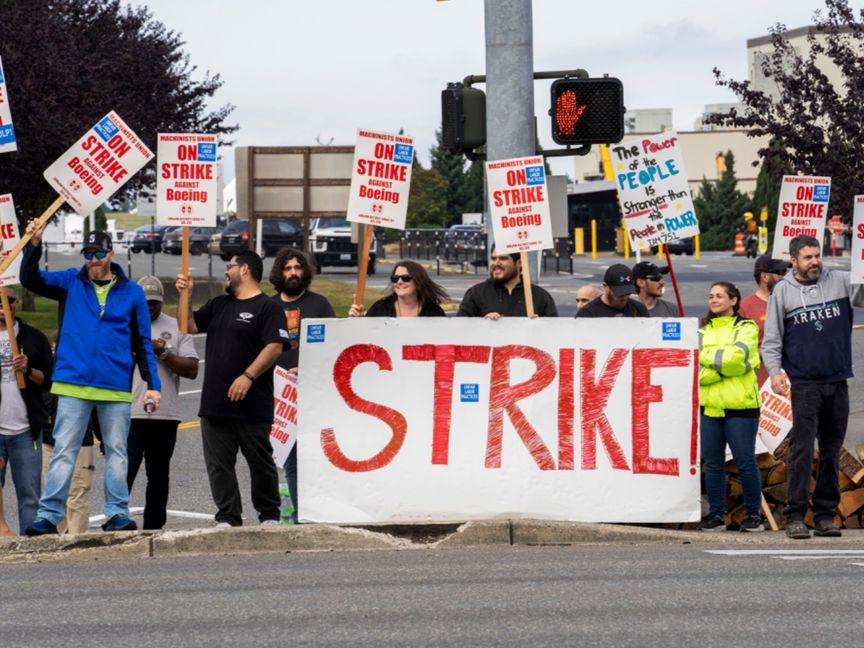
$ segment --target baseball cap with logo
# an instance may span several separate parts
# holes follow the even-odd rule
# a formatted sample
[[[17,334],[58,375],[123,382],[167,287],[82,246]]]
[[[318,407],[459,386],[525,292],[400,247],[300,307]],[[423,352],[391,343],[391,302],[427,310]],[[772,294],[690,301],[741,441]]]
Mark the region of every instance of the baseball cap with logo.
[[[625,264],[612,264],[606,271],[604,278],[604,284],[609,287],[616,296],[623,296],[637,293],[631,270]]]
[[[666,274],[669,272],[668,266],[663,266],[662,268],[651,262],[643,261],[634,265],[632,273],[634,281],[637,279],[649,277],[655,277]]]
[[[162,302],[164,299],[164,290],[162,282],[157,277],[148,275],[147,276],[143,276],[137,281],[138,285],[142,287],[147,301],[158,301]]]
[[[86,235],[82,251],[90,250],[110,252],[113,249],[111,237],[109,233],[99,230],[93,230]]]

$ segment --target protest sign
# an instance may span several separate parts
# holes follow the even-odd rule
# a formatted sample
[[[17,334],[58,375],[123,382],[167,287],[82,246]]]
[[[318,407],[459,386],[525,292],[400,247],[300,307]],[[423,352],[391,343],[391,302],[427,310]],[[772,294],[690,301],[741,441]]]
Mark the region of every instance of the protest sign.
[[[505,319],[498,321],[458,319],[436,322],[421,318],[338,320],[302,319],[300,355],[299,486],[301,519],[315,522],[454,521],[500,517],[613,522],[683,522],[700,520],[698,429],[698,343],[696,319]]]
[[[415,141],[409,136],[376,132],[360,129],[357,134],[347,215],[348,221],[399,229],[405,229]]]
[[[534,156],[486,162],[486,171],[490,208],[490,219],[493,229],[496,252],[500,254],[548,249],[554,247],[544,163],[542,156]]]
[[[17,150],[17,144],[8,97],[8,94],[2,62],[0,58],[0,153],[12,152]]]
[[[18,231],[18,224],[12,194],[0,195],[0,233],[2,237],[0,241],[0,257],[5,257],[11,253],[20,239]],[[14,285],[19,283],[19,277],[21,258],[19,254],[11,265],[0,274],[0,286]]]
[[[85,218],[120,188],[142,167],[153,158],[153,153],[143,144],[135,133],[113,111],[102,119],[48,168],[44,173],[44,177],[73,209]]]
[[[157,152],[158,167],[157,178],[157,223],[167,225],[216,227],[217,223],[217,139],[215,135],[199,134],[159,134]]]
[[[864,284],[864,195],[856,195],[854,201],[851,248],[851,282],[854,284]]]
[[[677,134],[670,131],[654,135],[625,141],[611,147],[610,152],[622,215],[629,240],[634,249],[644,249],[665,244],[677,239],[699,235],[699,230]]]
[[[274,421],[271,429],[270,440],[273,450],[274,463],[280,468],[284,465],[297,439],[297,376],[278,366],[274,366]]]
[[[788,434],[792,426],[792,405],[789,397],[776,394],[771,388],[771,381],[769,377],[761,387],[760,392],[762,404],[757,435],[769,452],[773,453]]]
[[[822,244],[827,217],[831,182],[831,177],[807,176],[795,176],[785,175],[781,185],[772,252],[772,258],[789,260],[789,244],[791,239],[799,235],[808,235],[817,239]]]

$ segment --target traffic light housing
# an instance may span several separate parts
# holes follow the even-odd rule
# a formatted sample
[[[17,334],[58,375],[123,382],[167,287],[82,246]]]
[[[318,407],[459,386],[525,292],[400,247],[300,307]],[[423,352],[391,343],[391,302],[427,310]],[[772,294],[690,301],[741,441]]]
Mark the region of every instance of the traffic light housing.
[[[623,86],[619,79],[608,77],[600,78],[565,78],[554,81],[551,87],[551,107],[549,112],[552,126],[552,138],[556,143],[566,145],[582,145],[618,143],[624,136],[624,123]]]
[[[486,128],[485,93],[478,89],[458,83],[449,83],[446,89],[442,92],[442,144],[444,148],[455,154],[463,154],[485,145],[486,139]]]

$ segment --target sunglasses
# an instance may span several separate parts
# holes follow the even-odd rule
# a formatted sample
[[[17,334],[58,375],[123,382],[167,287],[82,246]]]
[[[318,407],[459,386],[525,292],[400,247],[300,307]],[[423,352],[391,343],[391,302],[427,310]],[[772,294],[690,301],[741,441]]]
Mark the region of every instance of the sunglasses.
[[[401,280],[402,282],[407,283],[411,282],[413,280],[412,276],[408,274],[403,274],[399,275],[393,274],[390,278],[391,283],[396,283]]]
[[[94,259],[102,260],[106,258],[109,252],[103,251],[98,251],[94,252],[90,251],[83,251],[82,254],[85,260],[90,261]]]
[[[650,276],[645,276],[646,279],[651,281],[658,282],[662,280],[662,275],[654,275]]]

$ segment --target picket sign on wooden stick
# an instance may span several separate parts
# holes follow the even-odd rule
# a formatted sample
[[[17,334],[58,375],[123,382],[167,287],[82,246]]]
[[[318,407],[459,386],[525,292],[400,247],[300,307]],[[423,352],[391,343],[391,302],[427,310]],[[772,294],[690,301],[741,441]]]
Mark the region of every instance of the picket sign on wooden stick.
[[[775,519],[769,506],[765,498],[764,494],[760,494],[761,498],[761,508],[764,514],[768,521],[770,527],[772,531],[778,531],[779,529]]]
[[[185,335],[188,331],[189,309],[189,300],[190,296],[188,286],[180,291],[178,306],[178,320],[180,333]],[[182,245],[181,272],[184,277],[189,275],[190,231],[188,226],[182,226]]]
[[[667,265],[669,269],[669,273],[675,295],[680,317],[685,317],[685,314],[679,290],[667,244],[663,243],[662,249],[665,256]]]
[[[32,237],[29,233],[25,232],[15,246],[6,257],[0,260],[0,274],[4,273],[20,253],[21,253]],[[46,223],[65,202],[65,198],[59,196],[36,221],[40,227]]]
[[[362,251],[358,256],[358,276],[357,287],[355,297],[355,303],[362,305],[364,297],[368,263],[371,246],[371,241],[373,234],[373,226],[369,224],[365,224],[362,229]]]
[[[12,357],[17,357],[20,353],[14,330],[14,319],[11,310],[11,306],[6,291],[0,287],[0,300],[2,300],[2,309],[10,344]],[[19,389],[24,389],[26,385],[24,376],[21,371],[16,371],[16,377]]]
[[[533,302],[533,297],[531,283],[530,267],[527,252],[521,250],[520,255],[520,261],[522,272],[522,278],[524,293],[526,312],[527,317],[532,318],[535,314]]]

